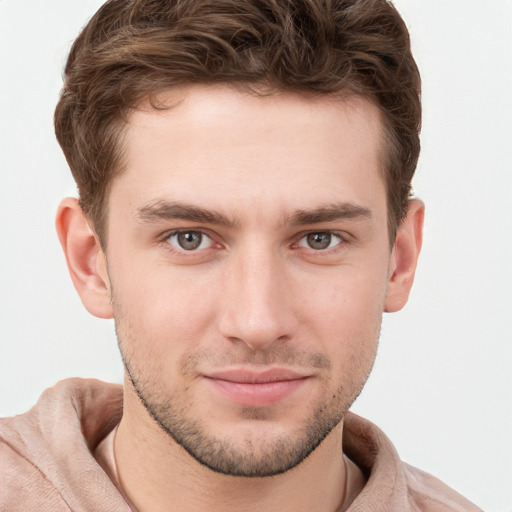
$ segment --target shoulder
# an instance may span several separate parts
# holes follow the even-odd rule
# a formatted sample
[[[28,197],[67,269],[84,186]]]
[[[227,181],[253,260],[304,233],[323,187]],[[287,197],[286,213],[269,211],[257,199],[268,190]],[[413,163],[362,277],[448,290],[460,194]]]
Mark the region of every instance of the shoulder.
[[[414,505],[418,511],[437,512],[482,512],[481,509],[469,501],[453,489],[434,476],[428,473],[402,462],[402,467],[407,483],[409,499]]]
[[[481,509],[435,477],[403,462],[389,438],[373,423],[352,413],[348,413],[344,421],[343,448],[347,456],[356,463],[367,477],[366,485],[348,510],[352,512],[363,512],[369,510],[383,512],[482,512]]]
[[[58,512],[71,510],[57,491],[51,481],[47,479],[38,466],[24,456],[4,438],[0,438],[0,458],[2,462],[0,471],[2,483],[1,488],[0,508],[11,512],[40,509],[42,503],[50,510]]]
[[[11,512],[33,510],[69,511],[80,507],[85,503],[93,504],[89,498],[95,497],[101,500],[101,493],[111,489],[113,495],[111,500],[119,505],[117,493],[91,453],[97,445],[119,421],[122,411],[122,387],[93,380],[71,379],[62,382],[44,392],[35,406],[25,414],[0,420],[0,447],[2,492],[0,498],[0,509]]]

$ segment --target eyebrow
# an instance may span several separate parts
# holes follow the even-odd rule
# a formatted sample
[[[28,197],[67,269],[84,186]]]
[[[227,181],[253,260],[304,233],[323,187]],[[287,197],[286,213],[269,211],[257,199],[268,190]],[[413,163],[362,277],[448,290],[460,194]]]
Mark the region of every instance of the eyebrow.
[[[184,203],[178,202],[169,202],[161,200],[151,204],[141,207],[136,210],[138,218],[145,222],[156,222],[160,220],[174,220],[178,219],[201,223],[205,223],[218,225],[222,225],[228,227],[234,227],[239,224],[237,219],[231,219],[219,212],[205,209]]]
[[[344,202],[331,204],[314,209],[299,210],[285,220],[293,225],[303,225],[342,220],[348,220],[371,219],[372,215],[371,210],[366,207],[350,202]]]
[[[197,206],[179,202],[171,202],[160,200],[136,209],[138,219],[144,222],[157,222],[161,220],[174,220],[179,219],[193,222],[220,225],[232,228],[240,225],[238,218],[230,218],[217,211],[204,209]],[[290,215],[285,217],[283,225],[289,224],[297,226],[340,220],[357,220],[363,218],[372,219],[372,214],[369,208],[349,202],[330,204],[313,209],[301,209]]]

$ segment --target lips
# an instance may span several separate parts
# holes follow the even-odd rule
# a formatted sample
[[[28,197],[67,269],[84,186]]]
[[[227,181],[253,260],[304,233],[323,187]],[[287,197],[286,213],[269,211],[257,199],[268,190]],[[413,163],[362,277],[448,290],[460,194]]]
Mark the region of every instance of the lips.
[[[279,403],[297,391],[308,381],[309,377],[287,369],[275,368],[260,372],[236,369],[217,372],[204,376],[215,391],[235,404],[251,407],[264,407]]]

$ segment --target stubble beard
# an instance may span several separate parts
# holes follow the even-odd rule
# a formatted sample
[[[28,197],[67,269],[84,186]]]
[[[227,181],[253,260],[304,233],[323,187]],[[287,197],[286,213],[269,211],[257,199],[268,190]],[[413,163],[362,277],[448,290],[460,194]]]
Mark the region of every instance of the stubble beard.
[[[226,431],[226,438],[219,438],[210,433],[206,424],[199,419],[191,417],[184,403],[163,398],[160,393],[155,393],[136,376],[129,362],[125,360],[125,368],[134,390],[144,407],[160,428],[202,465],[217,473],[240,477],[267,477],[284,473],[297,466],[309,456],[341,421],[345,411],[343,407],[334,407],[330,404],[324,404],[313,411],[303,428],[287,435],[278,435],[271,439],[264,440],[258,439],[257,444],[249,436],[236,445],[229,437],[230,433]],[[264,422],[267,418],[267,412],[261,408],[244,408],[241,412],[242,418]],[[344,390],[340,388],[337,394],[330,399],[337,403]]]
[[[195,418],[189,413],[190,405],[185,399],[170,396],[157,383],[150,380],[134,367],[132,358],[127,356],[120,341],[120,348],[125,368],[134,390],[143,406],[159,427],[199,463],[215,472],[236,477],[268,477],[286,472],[296,467],[310,455],[342,420],[346,412],[360,393],[364,382],[354,390],[349,391],[340,386],[335,393],[331,391],[327,399],[315,408],[304,422],[303,426],[285,434],[274,435],[271,439],[262,440],[259,436],[256,442],[248,436],[236,443],[231,439],[229,431],[221,438],[211,433],[206,422],[199,418]],[[241,418],[264,422],[271,414],[264,408],[244,408],[241,412]]]

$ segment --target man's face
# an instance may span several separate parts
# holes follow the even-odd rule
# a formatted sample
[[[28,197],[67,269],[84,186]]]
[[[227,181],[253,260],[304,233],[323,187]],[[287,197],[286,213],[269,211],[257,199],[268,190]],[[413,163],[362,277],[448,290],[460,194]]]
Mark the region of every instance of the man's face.
[[[312,99],[289,93],[258,97],[223,87],[195,87],[168,94],[168,110],[155,110],[145,104],[131,115],[126,134],[126,171],[113,182],[109,203],[107,262],[117,333],[128,374],[143,404],[160,426],[200,462],[214,470],[230,474],[260,476],[283,472],[298,464],[337,426],[364,385],[375,357],[391,261],[387,227],[386,193],[380,166],[380,118],[377,109],[364,99]]]

